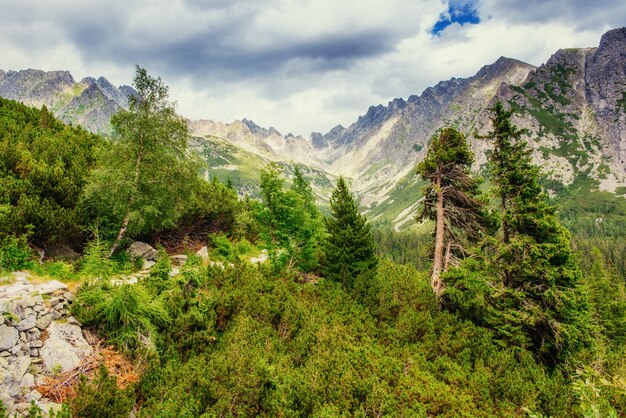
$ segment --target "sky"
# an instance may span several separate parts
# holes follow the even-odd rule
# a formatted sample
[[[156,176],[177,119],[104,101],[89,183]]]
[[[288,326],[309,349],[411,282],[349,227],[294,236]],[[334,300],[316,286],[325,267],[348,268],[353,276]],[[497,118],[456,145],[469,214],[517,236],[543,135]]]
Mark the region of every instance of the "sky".
[[[534,65],[541,65],[559,48],[597,46],[603,32],[626,25],[626,0],[608,0],[266,0],[0,0],[0,69],[7,71],[31,68],[46,70],[69,70],[76,79],[104,76],[115,85],[131,84],[136,64],[146,68],[151,75],[160,76],[170,88],[170,97],[177,102],[177,109],[184,117],[229,122],[246,117],[265,127],[274,127],[282,133],[308,136],[313,131],[325,133],[338,124],[349,126],[372,105],[386,104],[395,97],[407,98],[442,80],[473,75],[484,65],[492,63],[502,56],[519,59]]]

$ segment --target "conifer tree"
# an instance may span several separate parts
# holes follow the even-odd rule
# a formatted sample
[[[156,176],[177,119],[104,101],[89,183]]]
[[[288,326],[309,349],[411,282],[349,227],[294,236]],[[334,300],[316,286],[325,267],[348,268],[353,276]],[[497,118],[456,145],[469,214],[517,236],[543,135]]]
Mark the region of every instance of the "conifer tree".
[[[340,177],[330,199],[331,217],[325,218],[325,224],[327,235],[323,248],[324,256],[323,275],[327,278],[337,281],[349,288],[353,287],[358,276],[373,271],[377,265],[377,259],[375,255],[375,246],[370,227],[365,217],[361,215],[344,179]]]
[[[485,203],[480,199],[479,182],[470,175],[470,170],[474,157],[463,134],[452,128],[445,128],[436,136],[432,138],[426,158],[417,165],[417,173],[430,183],[425,187],[422,208],[417,217],[418,221],[429,219],[435,221],[435,240],[433,262],[431,277],[431,286],[436,295],[440,296],[444,288],[444,284],[441,279],[442,272],[447,271],[450,264],[457,264],[458,259],[463,257],[467,246],[477,241],[488,224],[488,220],[484,209]]]
[[[522,132],[510,122],[511,112],[507,111],[499,103],[492,109],[494,130],[490,136],[494,141],[494,149],[491,158],[492,179],[500,204],[501,231],[496,237],[487,239],[482,245],[482,250],[470,263],[446,276],[460,292],[451,291],[448,296],[457,309],[464,310],[475,320],[494,329],[503,340],[510,344],[532,349],[545,364],[554,365],[565,360],[570,353],[589,343],[590,333],[589,313],[586,297],[579,284],[582,275],[570,246],[570,234],[557,220],[555,207],[550,205],[538,182],[538,168],[532,164],[530,151],[526,143],[520,139]]]

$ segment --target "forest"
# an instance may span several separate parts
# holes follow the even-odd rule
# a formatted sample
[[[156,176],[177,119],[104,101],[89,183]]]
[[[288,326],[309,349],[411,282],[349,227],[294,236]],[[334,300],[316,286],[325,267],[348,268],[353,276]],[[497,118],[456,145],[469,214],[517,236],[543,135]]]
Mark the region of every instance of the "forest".
[[[59,122],[45,107],[35,109],[0,97],[0,276],[19,270],[79,285],[71,313],[85,326],[94,331],[132,364],[138,378],[126,386],[103,366],[94,377],[81,380],[56,417],[211,417],[216,416],[345,417],[460,417],[625,417],[626,411],[626,198],[598,190],[594,180],[581,176],[555,194],[545,192],[545,175],[532,162],[525,134],[511,122],[511,111],[498,102],[489,111],[493,131],[485,140],[493,145],[487,172],[480,176],[470,170],[474,159],[466,134],[445,126],[431,139],[426,157],[414,170],[426,183],[414,229],[398,232],[384,223],[372,224],[361,214],[348,180],[340,177],[325,209],[319,206],[309,181],[298,167],[289,179],[278,164],[268,164],[259,176],[259,197],[240,196],[231,184],[204,178],[205,164],[189,147],[186,121],[176,113],[164,83],[137,66],[130,108],[112,116],[113,136],[107,139]],[[125,251],[137,239],[158,247],[157,262],[138,283],[117,285],[110,280],[142,269],[142,262]],[[37,259],[36,249],[68,244],[82,254],[74,260]],[[187,263],[174,269],[170,254],[187,253]],[[195,254],[205,244],[209,249],[210,264]],[[252,264],[249,258],[267,253],[266,263]],[[33,418],[45,413],[32,408]]]

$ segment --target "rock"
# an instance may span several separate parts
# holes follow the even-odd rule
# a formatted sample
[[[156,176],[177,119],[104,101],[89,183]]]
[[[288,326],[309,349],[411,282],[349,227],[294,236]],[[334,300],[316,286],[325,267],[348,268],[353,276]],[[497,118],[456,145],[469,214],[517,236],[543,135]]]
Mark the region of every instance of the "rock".
[[[52,315],[49,313],[40,317],[36,320],[36,325],[35,325],[39,330],[43,330],[47,328],[50,324],[52,320]]]
[[[155,261],[158,253],[155,249],[148,244],[140,241],[136,241],[130,246],[128,250],[129,254],[133,257],[140,257],[144,259],[144,260]]]
[[[34,386],[35,382],[34,377],[31,373],[25,373],[22,378],[20,382],[20,387],[23,388],[29,388],[33,386]],[[30,399],[26,399],[29,401],[30,403]]]
[[[249,261],[253,264],[258,264],[263,263],[269,259],[269,257],[267,254],[263,254],[263,253],[258,256],[260,257],[252,257]]]
[[[33,292],[34,286],[30,284],[15,283],[11,285],[4,288],[5,297],[12,298],[16,298],[21,294]]]
[[[13,362],[9,364],[7,370],[11,376],[13,381],[17,382],[21,382],[22,378],[26,373],[31,363],[30,356],[17,356]]]
[[[55,320],[59,319],[63,316],[62,315],[59,311],[54,310],[51,314],[52,319]]]
[[[66,300],[63,297],[58,296],[51,298],[49,301],[50,305],[54,306],[55,305],[60,304],[58,303],[62,303]]]
[[[173,277],[177,276],[180,272],[180,270],[176,267],[175,267],[171,269],[169,273],[169,277],[173,278]]]
[[[93,350],[84,338],[80,326],[69,324],[61,324],[53,321],[48,328],[49,335],[40,351],[40,354],[44,364],[45,369],[49,372],[57,371],[64,372],[72,370],[78,366],[83,358],[91,354]]]
[[[43,342],[39,340],[35,340],[35,341],[30,342],[29,346],[31,347],[29,348],[41,348],[43,346]]]
[[[45,251],[48,257],[57,259],[61,260],[65,260],[72,261],[77,259],[81,256],[66,244],[57,244],[49,247],[45,249]]]
[[[12,275],[12,276],[16,282],[23,283],[28,283],[29,279],[31,278],[31,274],[29,272],[25,271],[17,271],[10,274]]]
[[[39,339],[41,334],[41,333],[38,328],[34,328],[28,331],[28,341],[34,341]]]
[[[0,357],[0,368],[7,368],[8,366],[8,362],[4,357]],[[0,380],[1,382],[1,378]]]
[[[18,323],[16,327],[16,328],[19,332],[29,330],[35,327],[36,323],[36,315],[34,314],[30,314],[25,318]]]
[[[208,248],[206,245],[199,250],[195,254],[202,258],[203,262],[207,263],[209,261],[209,257]]]
[[[39,350],[36,348],[31,348],[29,351],[29,355],[32,357],[39,357]]]
[[[188,256],[186,255],[181,255],[183,254],[179,255],[175,255],[170,257],[171,260],[173,265],[178,266],[183,266],[187,262]]]
[[[19,402],[21,403],[16,403],[15,406],[14,406],[17,411],[21,413],[27,412],[31,405],[27,402]]]
[[[51,410],[56,413],[60,412],[62,408],[62,405],[57,403],[51,402],[39,402],[39,406],[41,410],[46,412],[47,413]]]
[[[152,268],[156,263],[155,261],[148,260],[144,260],[143,264],[142,265],[142,270],[148,270]]]
[[[0,325],[0,351],[4,350],[8,350],[15,346],[18,341],[19,337],[19,332],[15,328],[8,326],[4,325]]]
[[[38,401],[44,396],[41,393],[36,390],[34,390],[25,396],[25,398],[29,403],[31,400]]]
[[[67,321],[69,324],[81,326],[82,325],[75,317],[71,316],[67,318]]]
[[[1,299],[0,300],[0,314],[7,312],[9,312],[10,303],[9,300]]]
[[[49,294],[53,293],[58,290],[67,290],[67,285],[63,283],[56,280],[52,280],[52,281],[38,285],[36,290],[40,292],[38,293],[45,294]]]

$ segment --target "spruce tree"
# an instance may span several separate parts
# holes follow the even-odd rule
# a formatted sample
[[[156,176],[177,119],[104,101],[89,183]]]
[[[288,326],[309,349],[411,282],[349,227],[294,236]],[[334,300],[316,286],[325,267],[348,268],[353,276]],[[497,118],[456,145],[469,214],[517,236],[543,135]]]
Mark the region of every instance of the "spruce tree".
[[[501,227],[497,235],[484,241],[480,252],[460,270],[453,271],[447,277],[457,288],[447,294],[453,306],[468,313],[474,320],[495,330],[500,338],[507,343],[532,349],[544,364],[554,365],[565,360],[571,353],[588,344],[591,332],[587,299],[579,284],[582,276],[576,258],[571,249],[569,232],[558,222],[555,207],[550,204],[538,181],[539,169],[532,164],[529,146],[520,139],[522,132],[510,122],[511,112],[505,110],[500,103],[492,108],[494,132],[490,135],[494,142],[494,149],[490,159],[493,185],[500,204]]]
[[[324,277],[341,283],[348,288],[353,288],[358,277],[370,272],[373,272],[377,265],[377,259],[375,253],[375,247],[370,227],[365,217],[361,215],[344,179],[340,177],[330,199],[331,217],[325,218],[325,224],[327,235],[323,248],[324,256],[323,272]]]
[[[479,182],[470,175],[470,170],[474,157],[463,134],[452,128],[444,128],[439,134],[432,138],[426,158],[417,167],[417,173],[430,183],[424,188],[424,197],[421,211],[417,217],[418,221],[429,219],[435,221],[433,266],[431,276],[431,286],[436,295],[440,296],[444,288],[444,284],[441,279],[441,273],[447,270],[451,263],[454,264],[465,255],[466,247],[476,243],[489,222],[484,209],[485,203],[480,199]]]

